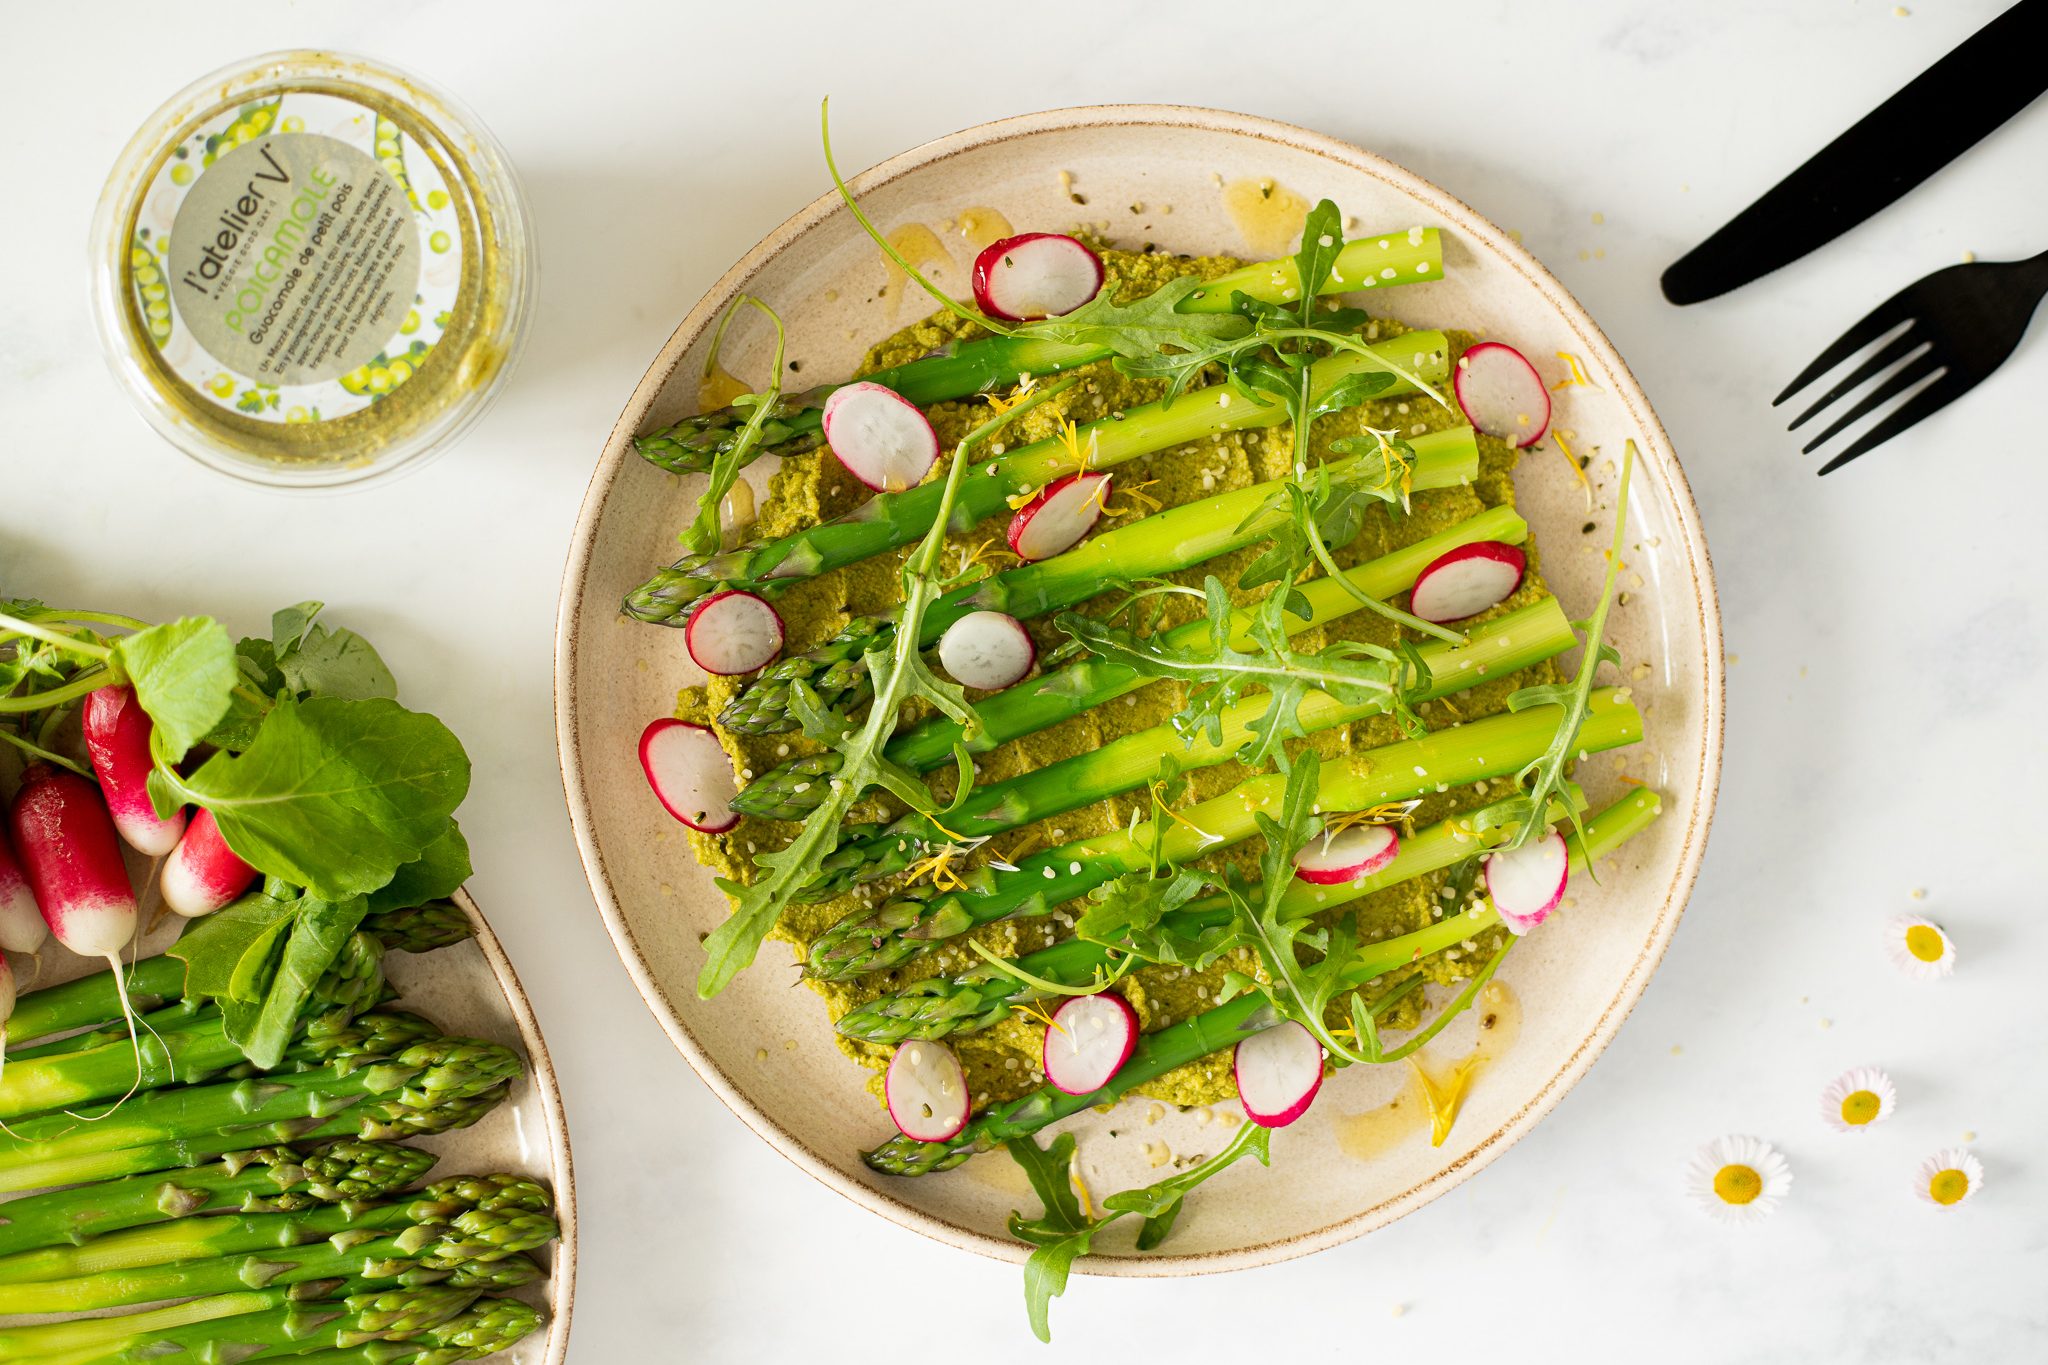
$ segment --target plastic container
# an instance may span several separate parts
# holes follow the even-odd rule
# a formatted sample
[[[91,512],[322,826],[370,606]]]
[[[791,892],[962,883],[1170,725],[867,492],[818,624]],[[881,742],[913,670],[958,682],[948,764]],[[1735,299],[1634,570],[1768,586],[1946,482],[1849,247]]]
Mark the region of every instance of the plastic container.
[[[535,267],[530,217],[508,160],[473,114],[416,78],[367,59],[324,51],[276,52],[225,68],[180,92],[144,125],[118,159],[96,212],[90,244],[95,315],[113,370],[146,419],[171,442],[210,468],[250,482],[294,490],[346,486],[417,467],[450,444],[482,414],[517,359],[532,313]]]

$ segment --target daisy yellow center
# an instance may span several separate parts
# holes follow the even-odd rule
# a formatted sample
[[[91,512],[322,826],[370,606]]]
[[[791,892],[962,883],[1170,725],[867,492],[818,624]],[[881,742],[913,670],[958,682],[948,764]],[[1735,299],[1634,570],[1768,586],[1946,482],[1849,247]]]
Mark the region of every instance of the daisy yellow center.
[[[1969,1178],[1963,1170],[1950,1168],[1938,1172],[1931,1178],[1929,1190],[1931,1198],[1939,1205],[1953,1205],[1961,1201],[1969,1192]]]
[[[1724,1202],[1733,1205],[1745,1205],[1757,1199],[1762,1192],[1762,1181],[1758,1172],[1750,1166],[1739,1164],[1728,1164],[1716,1171],[1713,1183],[1714,1193]]]
[[[1843,1098],[1841,1105],[1841,1117],[1844,1123],[1857,1126],[1865,1125],[1875,1121],[1880,1115],[1881,1099],[1875,1092],[1865,1089],[1852,1092]]]
[[[1926,925],[1913,925],[1906,930],[1905,941],[1908,952],[1917,959],[1924,962],[1936,962],[1942,957],[1944,949],[1942,937],[1938,930]]]

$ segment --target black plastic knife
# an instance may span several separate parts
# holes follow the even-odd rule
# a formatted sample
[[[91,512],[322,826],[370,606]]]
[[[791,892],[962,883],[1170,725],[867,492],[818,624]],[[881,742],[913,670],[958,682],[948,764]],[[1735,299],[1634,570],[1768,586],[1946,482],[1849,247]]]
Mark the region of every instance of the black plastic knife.
[[[1828,145],[1665,272],[1660,283],[1669,302],[1684,305],[1716,297],[1782,267],[1834,239],[1896,201],[2048,90],[2048,0],[2020,0]]]

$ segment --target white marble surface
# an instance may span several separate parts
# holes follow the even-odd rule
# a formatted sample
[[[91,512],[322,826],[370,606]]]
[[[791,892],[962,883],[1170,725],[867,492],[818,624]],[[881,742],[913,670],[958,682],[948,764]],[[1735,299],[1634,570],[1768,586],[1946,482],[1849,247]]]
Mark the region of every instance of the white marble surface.
[[[1994,1361],[2038,1357],[2048,1333],[2048,1094],[2039,1076],[2048,1013],[2038,852],[2047,622],[2037,585],[2044,474],[2037,413],[2048,339],[2040,335],[1973,397],[1843,474],[1818,482],[1766,402],[1831,336],[1896,287],[1965,253],[2014,258],[2043,248],[2048,107],[2035,108],[1882,219],[1757,287],[1681,313],[1654,286],[1665,263],[1999,8],[1996,3],[1732,0],[1710,4],[1208,5],[893,5],[887,24],[846,3],[433,4],[353,8],[287,3],[223,13],[185,4],[7,6],[0,63],[0,581],[8,590],[156,615],[206,608],[253,627],[278,603],[316,595],[379,642],[408,692],[463,733],[479,777],[465,816],[481,869],[472,885],[525,974],[563,1070],[577,1150],[585,1239],[573,1362],[893,1360],[933,1351],[995,1361],[1043,1358],[1023,1328],[1017,1270],[930,1245],[835,1198],[761,1145],[698,1084],[634,994],[590,906],[564,816],[551,727],[550,673],[556,580],[592,456],[647,359],[700,291],[765,230],[821,190],[814,100],[830,91],[851,166],[976,121],[1048,106],[1130,100],[1227,105],[1349,137],[1439,182],[1524,238],[1599,318],[1645,384],[1687,463],[1715,551],[1732,654],[1726,780],[1704,877],[1662,973],[1604,1061],[1531,1139],[1450,1196],[1397,1226],[1315,1259],[1218,1280],[1077,1283],[1055,1315],[1063,1345],[1134,1339],[1175,1351],[1232,1346],[1579,1362],[1646,1348],[1659,1361]],[[163,447],[127,408],[96,353],[82,249],[99,180],[133,127],[171,90],[234,55],[300,43],[358,50],[416,68],[479,109],[520,165],[536,208],[545,263],[536,337],[501,404],[460,448],[419,476],[350,496],[290,500],[228,485]],[[1735,1130],[1779,1143],[1798,1172],[1789,1203],[1763,1228],[1724,1230],[1684,1204],[1678,1176],[1696,1143]],[[1952,981],[1911,984],[1885,963],[1879,931],[1918,886],[1961,945]],[[1868,1061],[1891,1068],[1903,1096],[1896,1120],[1856,1139],[1822,1129],[1816,1094],[1839,1069]],[[1914,1163],[1970,1130],[1990,1175],[1981,1200],[1945,1216],[1910,1198]]]

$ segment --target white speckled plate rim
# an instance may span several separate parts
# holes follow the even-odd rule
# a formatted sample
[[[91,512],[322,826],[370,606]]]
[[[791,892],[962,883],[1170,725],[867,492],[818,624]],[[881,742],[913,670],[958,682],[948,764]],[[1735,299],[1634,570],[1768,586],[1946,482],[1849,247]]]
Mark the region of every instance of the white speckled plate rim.
[[[1588,1035],[1526,1103],[1469,1151],[1395,1197],[1373,1204],[1315,1231],[1218,1253],[1085,1257],[1076,1268],[1087,1274],[1145,1277],[1221,1272],[1270,1264],[1338,1245],[1410,1212],[1484,1167],[1549,1113],[1610,1042],[1649,982],[1670,941],[1703,859],[1719,781],[1725,702],[1721,625],[1711,563],[1696,503],[1666,435],[1633,375],[1582,305],[1523,248],[1474,210],[1428,181],[1354,145],[1279,121],[1187,105],[1102,105],[1050,111],[978,125],[899,154],[849,182],[861,194],[968,150],[1024,136],[1085,126],[1191,127],[1270,142],[1317,155],[1386,183],[1432,209],[1441,222],[1513,267],[1548,300],[1586,353],[1621,381],[1616,396],[1640,438],[1640,454],[1670,489],[1701,634],[1702,740],[1697,784],[1686,800],[1687,822],[1672,882],[1647,929],[1643,949],[1616,985]],[[683,320],[635,390],[608,439],[585,496],[566,564],[558,618],[555,693],[558,744],[572,824],[600,912],[631,977],[675,1045],[723,1103],[794,1164],[848,1199],[937,1240],[1001,1260],[1023,1261],[1029,1248],[939,1219],[845,1175],[755,1105],[694,1039],[660,982],[654,978],[622,912],[592,826],[579,746],[574,678],[580,645],[575,609],[591,567],[589,554],[604,500],[629,460],[636,419],[667,384],[693,339],[725,311],[746,281],[766,262],[842,205],[828,192],[778,226],[722,276]]]

